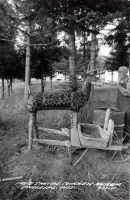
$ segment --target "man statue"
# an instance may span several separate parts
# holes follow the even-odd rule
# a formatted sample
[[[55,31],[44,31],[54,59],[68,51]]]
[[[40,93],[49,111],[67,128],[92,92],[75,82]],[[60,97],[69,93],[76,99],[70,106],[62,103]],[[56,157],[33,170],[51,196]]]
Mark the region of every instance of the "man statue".
[[[130,134],[130,79],[127,74],[128,72],[128,68],[124,66],[121,66],[118,71],[118,83],[116,83],[117,89],[118,87],[117,103],[117,108],[125,111],[125,127],[124,131]]]
[[[128,72],[128,68],[124,66],[123,66],[119,68],[118,73],[118,82],[117,86],[119,90],[122,95],[130,97],[130,79],[127,74]]]

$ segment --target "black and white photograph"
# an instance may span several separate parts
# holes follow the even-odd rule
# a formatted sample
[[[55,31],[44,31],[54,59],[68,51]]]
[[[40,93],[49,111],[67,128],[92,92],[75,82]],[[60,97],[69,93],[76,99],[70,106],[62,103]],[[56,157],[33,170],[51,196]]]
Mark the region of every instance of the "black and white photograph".
[[[130,0],[0,0],[0,200],[130,200]]]

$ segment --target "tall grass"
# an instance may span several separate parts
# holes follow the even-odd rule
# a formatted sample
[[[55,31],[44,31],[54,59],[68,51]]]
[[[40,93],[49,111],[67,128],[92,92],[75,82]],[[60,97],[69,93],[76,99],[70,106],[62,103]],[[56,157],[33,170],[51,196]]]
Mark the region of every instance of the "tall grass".
[[[16,181],[7,182],[0,184],[0,199],[3,200],[7,199],[14,200],[37,200],[41,199],[50,200],[52,199],[57,200],[74,200],[78,199],[83,200],[105,200],[103,199],[112,200],[129,200],[129,177],[127,173],[118,172],[114,178],[113,182],[119,183],[123,184],[122,185],[113,190],[99,190],[94,186],[89,187],[81,186],[76,186],[76,188],[71,190],[69,189],[60,189],[60,188],[52,190],[39,190],[27,189],[21,190],[20,185],[15,185]],[[0,108],[1,118],[0,129],[1,135],[0,148],[2,161],[0,162],[0,166],[1,170],[0,173],[1,179],[12,175],[7,172],[8,168],[7,164],[10,157],[16,153],[16,144],[25,139],[26,141],[28,138],[28,129],[29,115],[26,111],[25,105],[23,103],[23,94],[13,94],[7,99],[1,101]],[[70,183],[79,182],[94,182],[95,184],[98,182],[109,182],[113,177],[112,173],[104,178],[103,177],[103,172],[100,164],[107,162],[106,154],[103,152],[96,151],[90,152],[81,161],[76,167],[71,166],[66,162],[64,161],[63,165],[61,165],[63,173],[53,177],[43,175],[43,171],[46,170],[45,167],[47,167],[46,162],[53,164],[52,160],[53,156],[47,155],[48,161],[46,159],[44,150],[41,149],[37,150],[38,154],[42,159],[41,161],[45,164],[40,167],[38,172],[31,175],[33,182],[57,182],[61,181],[62,183],[67,182],[72,182]],[[70,111],[38,111],[37,118],[38,126],[48,127],[49,128],[60,129],[65,127],[70,128]],[[94,106],[93,102],[89,101],[87,105],[82,109],[80,110],[78,118],[79,122],[92,123],[93,117]],[[12,160],[12,166],[14,165],[15,170],[17,166],[17,159],[20,159],[21,154],[17,156],[16,162]],[[56,165],[51,166],[57,168],[60,172],[59,162],[63,162],[60,157]],[[74,159],[78,157],[80,153],[74,153]],[[26,174],[22,181],[28,181]],[[114,168],[118,168],[118,164],[115,165]],[[107,172],[113,170],[108,168]],[[33,156],[28,159],[33,159]],[[39,163],[34,163],[36,166]],[[64,153],[64,158],[66,155]],[[33,168],[34,166],[29,166]]]

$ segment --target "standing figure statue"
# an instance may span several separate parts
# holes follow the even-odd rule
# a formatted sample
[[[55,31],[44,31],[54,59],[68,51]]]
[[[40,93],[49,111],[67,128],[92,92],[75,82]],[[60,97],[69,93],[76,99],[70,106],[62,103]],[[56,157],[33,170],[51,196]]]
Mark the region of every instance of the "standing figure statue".
[[[119,90],[122,95],[130,97],[130,79],[127,74],[128,72],[128,68],[124,66],[123,66],[119,68],[118,73],[118,82],[117,86]]]
[[[117,104],[117,108],[118,108],[125,111],[125,127],[124,131],[130,134],[130,79],[127,74],[128,72],[128,68],[124,66],[123,66],[119,68],[118,73],[118,83],[116,84],[118,89]]]

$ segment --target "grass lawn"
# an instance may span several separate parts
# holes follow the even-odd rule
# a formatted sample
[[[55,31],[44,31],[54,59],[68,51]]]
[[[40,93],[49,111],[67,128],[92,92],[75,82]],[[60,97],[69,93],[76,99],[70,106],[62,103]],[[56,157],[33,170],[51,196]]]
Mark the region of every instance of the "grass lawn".
[[[0,183],[0,200],[10,199],[11,200],[37,200],[41,199],[50,200],[52,199],[57,200],[102,200],[106,199],[111,200],[129,200],[129,161],[121,163],[114,162],[110,162],[113,152],[107,152],[102,150],[90,149],[87,152],[81,160],[75,167],[71,165],[69,159],[66,148],[64,147],[41,145],[39,147],[33,146],[33,151],[27,151],[28,133],[29,114],[25,112],[25,108],[23,102],[24,83],[13,83],[13,92],[9,98],[5,95],[5,100],[1,100],[0,109],[1,118],[0,123],[0,178],[23,176],[22,180],[9,181]],[[80,110],[79,115],[79,122],[92,123],[93,119],[93,114],[94,108],[102,106],[103,107],[115,107],[115,99],[117,91],[116,88],[105,87],[101,88],[95,88],[94,101],[89,101],[85,107]],[[50,128],[59,129],[66,127],[70,127],[70,111],[39,111],[37,118],[38,126],[42,126]],[[53,83],[53,91],[50,88],[49,82],[48,81],[44,92],[53,92],[59,90],[57,82]],[[33,82],[31,86],[31,93],[40,92],[40,82]],[[74,152],[72,159],[73,164],[78,159],[85,149],[81,149]],[[46,134],[39,130],[40,138],[49,138],[56,139],[55,135]],[[120,154],[116,154],[115,160],[120,160]],[[27,184],[30,180],[33,182],[30,189]],[[23,189],[23,185],[19,181],[27,183]],[[127,154],[123,154],[123,156],[128,156],[129,151]],[[59,139],[64,140],[61,135]]]

